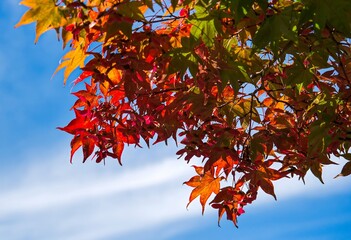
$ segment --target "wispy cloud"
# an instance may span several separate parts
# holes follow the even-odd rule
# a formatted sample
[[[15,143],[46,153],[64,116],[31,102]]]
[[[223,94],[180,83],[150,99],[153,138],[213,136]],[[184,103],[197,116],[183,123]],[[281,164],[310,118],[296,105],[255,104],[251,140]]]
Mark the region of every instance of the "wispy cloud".
[[[2,178],[15,180],[6,184],[0,190],[0,237],[5,235],[7,239],[47,239],[49,235],[51,239],[121,239],[130,234],[147,230],[152,231],[171,223],[177,222],[177,225],[172,224],[173,233],[166,226],[157,232],[160,239],[185,229],[186,225],[179,224],[181,219],[190,220],[195,216],[200,217],[199,204],[195,202],[188,212],[185,208],[190,189],[180,184],[191,176],[192,172],[188,165],[167,156],[162,160],[139,167],[131,166],[121,169],[116,166],[103,166],[88,163],[84,165],[78,164],[71,165],[65,164],[63,156],[55,156],[49,152],[36,159],[28,158],[28,163],[21,172],[4,172]],[[320,191],[336,191],[340,184],[334,181],[327,181],[330,187],[328,188],[308,177],[306,186],[291,180],[277,184],[276,192],[280,199],[286,199],[302,194],[313,194]],[[272,201],[269,197],[262,195],[257,206],[266,204]],[[326,178],[336,175],[337,170],[327,171]],[[214,211],[209,211],[205,214],[210,214]],[[143,235],[145,240],[147,235]]]
[[[13,183],[8,184],[0,189],[0,236],[6,236],[6,239],[47,239],[48,235],[52,239],[100,239],[105,237],[114,236],[114,239],[124,234],[141,230],[146,228],[159,226],[165,223],[189,216],[197,211],[188,212],[185,207],[189,192],[187,188],[181,184],[190,174],[190,168],[173,159],[166,159],[141,167],[127,168],[122,171],[117,170],[114,172],[104,169],[99,166],[80,166],[64,164],[60,156],[55,159],[45,153],[41,159],[28,159],[28,164],[25,171],[19,174],[15,172],[8,173],[1,178],[14,179]],[[45,160],[51,158],[50,162],[42,164]]]
[[[0,159],[6,167],[0,169],[0,239],[36,239],[72,239],[76,240],[103,239],[146,239],[164,239],[192,227],[202,221],[193,221],[195,217],[201,217],[198,200],[194,201],[187,212],[185,208],[191,189],[181,184],[193,174],[192,168],[167,154],[160,154],[154,162],[141,165],[137,161],[133,164],[121,168],[115,163],[106,166],[87,163],[83,165],[76,162],[72,165],[68,164],[67,145],[46,151],[38,150],[36,155],[30,154],[18,162],[16,158],[32,147],[35,131],[30,132],[24,137],[25,132],[37,124],[46,125],[50,116],[55,120],[62,117],[56,104],[54,108],[43,104],[54,100],[65,101],[58,94],[62,89],[57,88],[63,84],[59,81],[49,82],[50,77],[62,55],[60,44],[52,45],[56,36],[53,31],[46,37],[41,38],[37,46],[33,46],[34,34],[34,25],[14,30],[13,26],[27,8],[18,5],[19,0],[0,1],[0,13],[2,9],[5,15],[7,31],[0,39],[3,43],[0,55],[0,79],[3,87],[0,91],[0,100],[4,103],[0,110],[0,121],[2,128],[2,150],[15,149],[19,141],[25,141],[25,149],[11,150],[12,159]],[[279,202],[306,194],[313,197],[322,193],[326,195],[344,189],[351,181],[343,178],[332,180],[341,168],[328,167],[324,177],[326,184],[322,185],[318,180],[310,176],[306,178],[306,184],[289,179],[277,182],[276,191]],[[274,201],[272,197],[262,194],[252,208],[266,207]],[[48,116],[42,119],[31,112],[39,108]],[[212,215],[214,211],[207,207],[206,216]],[[40,135],[40,142],[51,141]],[[49,129],[57,125],[55,121]],[[150,159],[150,155],[141,157]],[[46,146],[55,145],[48,142]],[[37,117],[30,120],[29,116]],[[43,132],[48,130],[42,127]]]

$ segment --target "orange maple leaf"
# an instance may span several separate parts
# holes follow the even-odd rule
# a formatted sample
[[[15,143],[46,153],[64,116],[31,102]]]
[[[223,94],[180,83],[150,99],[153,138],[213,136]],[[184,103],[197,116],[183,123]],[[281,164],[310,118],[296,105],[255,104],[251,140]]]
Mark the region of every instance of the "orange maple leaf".
[[[189,181],[183,183],[194,188],[191,193],[189,199],[189,203],[187,204],[187,208],[191,202],[200,195],[200,202],[202,206],[202,213],[203,215],[205,209],[205,205],[208,199],[212,193],[217,194],[219,193],[220,187],[220,182],[223,178],[224,177],[220,177],[214,178],[210,171],[203,173],[203,169],[202,167],[196,167],[194,166],[198,174],[200,171],[199,172],[200,169],[202,173],[197,176],[192,177]]]

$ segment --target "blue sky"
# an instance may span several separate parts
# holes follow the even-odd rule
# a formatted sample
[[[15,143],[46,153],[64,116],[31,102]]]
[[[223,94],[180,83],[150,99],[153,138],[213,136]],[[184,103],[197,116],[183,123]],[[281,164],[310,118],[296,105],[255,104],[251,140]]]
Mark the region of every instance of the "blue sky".
[[[183,239],[320,239],[351,239],[351,178],[332,179],[338,172],[338,167],[327,168],[324,174],[325,185],[320,184],[317,179],[308,175],[306,185],[291,179],[278,184],[276,190],[278,201],[261,193],[255,205],[246,208],[246,213],[239,218],[239,229],[234,228],[229,222],[222,220],[221,228],[217,227],[217,215],[208,207],[203,217],[197,200],[187,210],[185,206],[191,189],[181,184],[192,176],[193,170],[183,161],[175,157],[176,147],[160,145],[149,149],[127,149],[123,156],[124,167],[120,167],[116,161],[107,161],[105,166],[88,161],[83,165],[77,156],[73,164],[69,163],[69,148],[70,136],[57,130],[56,126],[64,126],[74,115],[69,109],[75,99],[70,95],[71,85],[63,86],[61,73],[50,79],[63,54],[61,44],[56,39],[55,33],[51,32],[41,37],[38,44],[34,45],[34,25],[25,26],[18,29],[13,28],[26,8],[18,5],[18,0],[2,0],[0,4],[0,24],[2,31],[0,38],[0,148],[0,239],[12,240],[17,239],[79,239],[158,239],[162,240]]]

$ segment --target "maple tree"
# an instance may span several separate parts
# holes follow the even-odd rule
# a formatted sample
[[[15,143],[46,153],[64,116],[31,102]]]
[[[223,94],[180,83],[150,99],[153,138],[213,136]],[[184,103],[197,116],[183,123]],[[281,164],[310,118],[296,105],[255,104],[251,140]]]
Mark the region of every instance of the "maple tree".
[[[24,0],[20,2],[29,8],[16,26],[36,22],[35,43],[44,32],[54,29],[62,40],[64,48],[69,47],[56,71],[64,69],[64,83],[75,69],[81,69],[80,75],[72,82],[81,89],[73,93],[77,99],[73,106],[75,117],[68,125],[59,129],[73,135],[71,143],[71,160],[76,151],[81,148],[83,152],[83,162],[90,157],[101,163],[108,157],[115,158],[121,164],[121,157],[125,144],[140,146],[144,140],[147,146],[172,139],[176,142],[180,141],[180,150],[176,153],[188,162],[195,158],[202,158],[202,166],[194,166],[196,175],[184,183],[193,188],[188,203],[199,197],[203,210],[211,195],[215,197],[208,203],[218,211],[219,221],[224,215],[237,226],[237,216],[244,214],[244,207],[255,200],[260,189],[276,198],[273,182],[282,178],[297,177],[303,180],[309,170],[322,182],[322,170],[325,165],[334,164],[330,157],[341,157],[347,161],[338,176],[351,175],[351,41],[351,0],[295,0],[169,0]]]

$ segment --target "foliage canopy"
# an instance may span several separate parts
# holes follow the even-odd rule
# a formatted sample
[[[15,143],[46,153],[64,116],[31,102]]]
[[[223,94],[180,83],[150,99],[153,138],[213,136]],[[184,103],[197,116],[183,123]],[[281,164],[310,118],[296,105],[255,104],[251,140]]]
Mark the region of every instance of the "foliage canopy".
[[[126,144],[140,146],[142,140],[148,145],[167,141],[171,138],[182,144],[177,154],[189,162],[195,157],[203,158],[202,166],[194,166],[196,175],[184,183],[193,188],[190,196],[189,203],[199,196],[203,210],[212,193],[214,197],[209,203],[213,208],[218,209],[219,220],[224,215],[237,226],[237,216],[245,212],[243,208],[255,200],[259,189],[275,197],[273,182],[282,178],[297,177],[303,180],[307,172],[311,171],[321,182],[323,166],[332,164],[331,156],[341,157],[347,160],[338,176],[351,175],[351,41],[351,0],[169,0],[24,0],[20,2],[29,8],[17,25],[36,23],[36,41],[46,30],[55,29],[64,46],[69,48],[57,70],[64,69],[64,83],[75,69],[81,69],[81,75],[73,81],[82,87],[74,94],[77,99],[73,106],[75,117],[67,126],[59,128],[74,136],[71,142],[71,158],[79,148],[83,150],[83,162],[90,157],[101,163],[108,157],[117,159],[121,165],[121,155]]]

